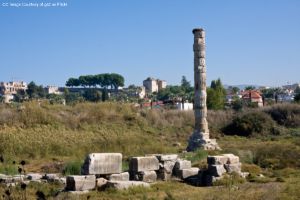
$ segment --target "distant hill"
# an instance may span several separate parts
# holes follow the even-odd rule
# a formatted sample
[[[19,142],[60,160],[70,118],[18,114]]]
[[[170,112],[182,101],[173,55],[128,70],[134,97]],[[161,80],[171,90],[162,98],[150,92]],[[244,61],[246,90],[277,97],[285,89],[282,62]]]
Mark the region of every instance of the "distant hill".
[[[226,89],[230,87],[237,87],[241,90],[242,90],[249,86],[254,86],[256,88],[262,87],[263,86],[252,84],[247,84],[233,85],[227,85],[225,84],[224,86]]]

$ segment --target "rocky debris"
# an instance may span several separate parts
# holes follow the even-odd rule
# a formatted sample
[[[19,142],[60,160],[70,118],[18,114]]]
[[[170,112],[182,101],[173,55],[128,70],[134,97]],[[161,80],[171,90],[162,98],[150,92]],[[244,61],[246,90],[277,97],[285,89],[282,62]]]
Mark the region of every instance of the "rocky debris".
[[[52,182],[59,181],[60,177],[59,178],[59,174],[51,173],[53,174],[47,174],[43,175],[41,179],[43,179],[49,182]]]
[[[209,186],[213,184],[216,180],[220,180],[223,176],[224,174],[229,173],[236,173],[240,175],[242,177],[246,177],[247,174],[243,174],[241,171],[241,164],[239,161],[239,157],[232,154],[221,154],[223,155],[209,156],[207,157],[208,169],[205,177],[204,184],[205,185]]]
[[[176,154],[164,154],[166,155],[162,154],[157,154],[156,156],[157,158],[160,162],[165,161],[176,161],[178,159],[178,155]]]
[[[11,176],[7,175],[9,176],[1,176],[0,179],[0,183],[11,184],[11,183],[22,182],[25,178],[25,176],[23,175],[15,175]]]
[[[123,189],[127,189],[131,187],[139,186],[146,187],[150,187],[150,184],[145,182],[137,181],[108,181],[107,183],[107,187],[114,188],[119,190]]]
[[[74,176],[67,176],[66,181],[66,190],[69,191],[80,191],[91,190],[95,188],[96,184],[96,176],[94,175],[86,175],[80,176],[82,175],[78,175]]]
[[[151,183],[156,181],[157,179],[157,175],[155,171],[144,171],[142,172],[138,172],[134,174],[131,180],[137,181],[141,181]]]
[[[108,180],[111,181],[129,181],[129,173],[127,172],[122,172],[124,173],[116,174],[112,174],[108,176]]]
[[[31,173],[26,175],[19,175],[11,176],[0,174],[0,182],[8,186],[15,186],[21,183],[26,183],[27,185],[30,181],[57,182],[65,184],[66,191],[80,192],[96,189],[102,190],[108,187],[119,189],[126,189],[133,186],[140,186],[149,187],[149,183],[153,183],[158,179],[166,181],[174,178],[176,180],[180,179],[186,183],[197,186],[211,186],[214,182],[223,178],[226,174],[237,173],[242,177],[245,178],[250,174],[246,172],[241,172],[241,164],[239,161],[239,157],[232,154],[225,154],[207,157],[208,169],[200,169],[192,166],[190,161],[181,159],[175,154],[155,154],[142,157],[133,157],[129,163],[129,172],[121,172],[121,163],[122,155],[120,154],[103,153],[99,154],[89,154],[88,159],[82,168],[88,172],[96,173],[98,174],[86,175],[76,175],[64,177],[60,177],[59,174],[48,174],[42,175],[38,173]],[[115,169],[109,169],[110,165]],[[107,163],[102,162],[107,161]]]
[[[148,156],[146,157],[134,157],[130,159],[129,166],[129,171],[132,172],[136,172],[151,171],[158,170],[159,168],[159,163],[158,159],[154,156]]]
[[[178,158],[178,155],[176,154],[167,154],[165,155],[157,155],[156,157],[158,158],[159,162],[159,170],[157,170],[157,174],[159,179],[165,181],[169,180],[173,177],[172,176],[173,169]]]
[[[185,179],[196,176],[198,176],[199,172],[199,168],[196,168],[194,167],[189,169],[185,169],[179,170],[179,172],[178,177],[184,180]]]
[[[108,181],[107,179],[103,178],[97,178],[96,181],[96,185],[98,189],[104,189]]]
[[[251,174],[248,172],[241,172],[240,174],[242,178],[246,178]]]
[[[121,173],[122,169],[122,154],[120,153],[92,153],[87,156],[82,167],[82,174],[87,175],[99,175],[116,174]]]
[[[42,175],[38,173],[31,173],[27,174],[27,179],[33,181],[37,181],[41,179],[42,179],[43,175]]]
[[[191,167],[191,161],[185,160],[179,159],[181,160],[177,160],[175,163],[173,170],[173,174],[178,177],[180,177],[181,171],[181,170],[186,169],[190,169]]]
[[[235,172],[239,174],[241,174],[241,163],[236,163],[238,164],[224,164],[224,168],[225,168],[227,173],[231,173]]]

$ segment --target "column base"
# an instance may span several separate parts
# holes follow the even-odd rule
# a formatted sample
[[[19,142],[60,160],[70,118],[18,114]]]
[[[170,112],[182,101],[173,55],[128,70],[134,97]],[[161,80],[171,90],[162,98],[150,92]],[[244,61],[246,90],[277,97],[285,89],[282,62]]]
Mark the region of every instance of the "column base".
[[[200,149],[209,150],[221,150],[221,149],[218,144],[217,145],[216,139],[209,139],[209,133],[204,133],[196,131],[190,136],[188,143],[188,146],[186,150],[189,152],[192,151],[194,151],[200,148]]]

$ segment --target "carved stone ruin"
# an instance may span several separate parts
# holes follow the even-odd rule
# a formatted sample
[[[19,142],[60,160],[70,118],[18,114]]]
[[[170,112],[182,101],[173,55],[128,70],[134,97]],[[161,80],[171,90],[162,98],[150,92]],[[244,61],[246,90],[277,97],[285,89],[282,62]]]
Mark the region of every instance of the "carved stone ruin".
[[[187,151],[193,151],[199,148],[202,148],[206,150],[213,150],[220,149],[215,139],[209,139],[209,132],[207,118],[207,108],[206,101],[207,97],[206,88],[206,74],[205,51],[205,31],[201,28],[193,29],[194,39],[193,52],[194,50],[194,106],[195,124],[194,131],[192,135],[189,140]]]

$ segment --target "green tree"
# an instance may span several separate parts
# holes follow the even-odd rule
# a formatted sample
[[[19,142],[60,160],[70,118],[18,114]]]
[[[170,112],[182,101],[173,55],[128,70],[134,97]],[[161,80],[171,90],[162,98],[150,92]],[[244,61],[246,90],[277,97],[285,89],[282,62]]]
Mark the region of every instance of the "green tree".
[[[192,88],[190,82],[188,81],[187,80],[185,76],[182,76],[181,85],[182,89],[186,92],[190,92]]]
[[[297,87],[294,92],[295,93],[294,100],[295,102],[300,103],[300,87]]]
[[[237,87],[233,87],[232,86],[231,91],[233,94],[236,94],[241,90]]]
[[[106,88],[104,88],[102,92],[102,97],[101,97],[103,102],[107,101],[109,99],[108,92]]]
[[[296,94],[294,97],[294,101],[298,103],[300,103],[300,93]]]
[[[86,99],[84,100],[95,102],[99,102],[101,99],[101,92],[99,90],[95,89],[89,89],[85,91],[83,95],[83,97]]]
[[[80,93],[75,93],[71,92],[73,93],[65,93],[65,99],[67,104],[75,104],[79,102],[83,102],[84,100],[82,96],[81,97]]]
[[[225,105],[225,101],[226,91],[222,84],[221,80],[219,79],[217,80],[213,80],[211,83],[211,87],[209,88],[207,88],[207,105],[208,109],[215,109],[213,110],[223,109]]]
[[[119,74],[113,73],[111,75],[110,73],[111,88],[114,88],[116,91],[118,88],[119,87],[123,87],[124,85],[124,77]]]
[[[77,79],[79,80],[79,84],[83,87],[85,87],[90,86],[87,84],[89,84],[86,76],[81,76]]]
[[[28,96],[25,90],[17,90],[17,92],[14,96],[14,100],[15,102],[19,102],[19,103],[24,101]]]
[[[246,85],[245,90],[253,90],[257,88],[254,86],[247,86]]]
[[[32,81],[28,84],[27,89],[26,91],[29,96],[29,98],[36,98],[37,96],[36,97],[37,93],[37,87],[39,87],[35,84],[36,83]]]
[[[81,84],[80,83],[79,79],[75,78],[69,78],[66,83],[65,85],[68,87],[75,87],[73,86],[77,87]]]

